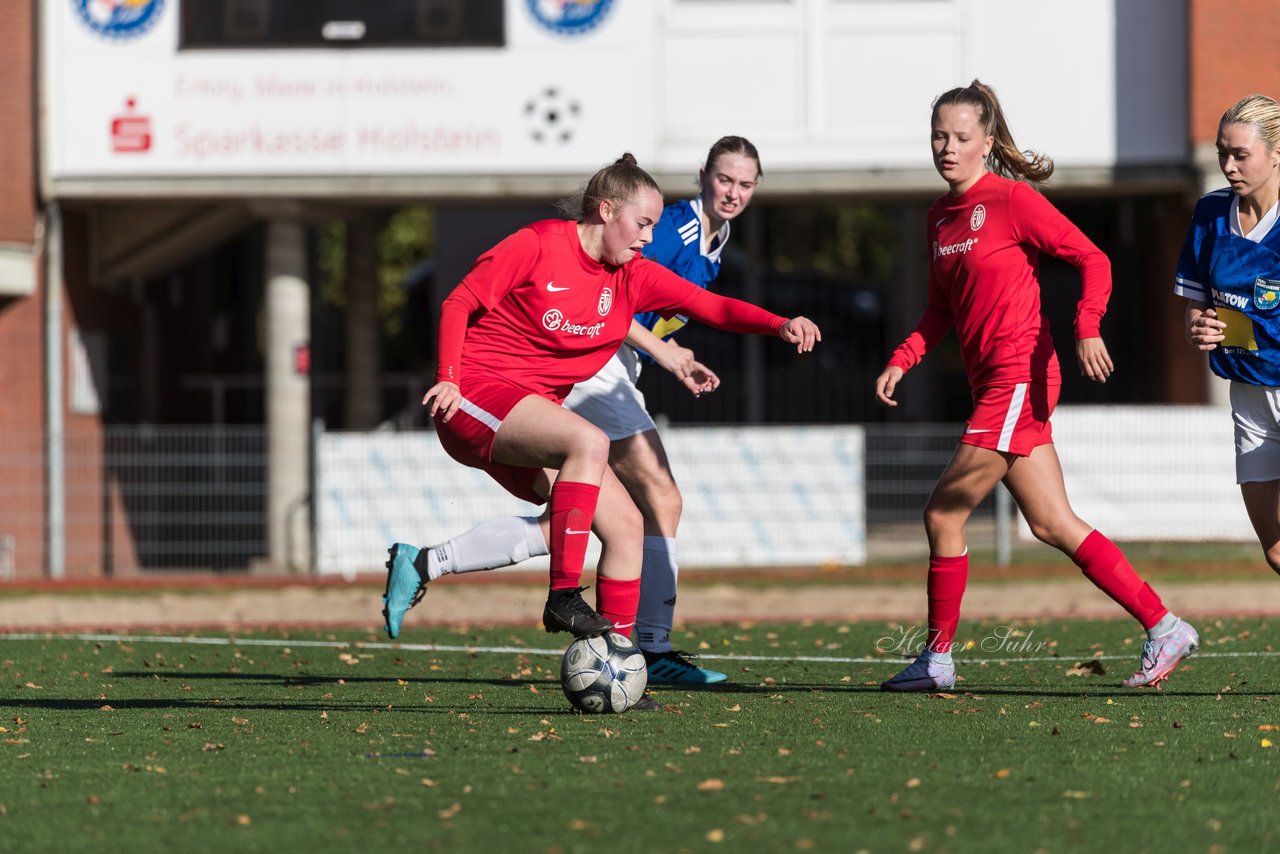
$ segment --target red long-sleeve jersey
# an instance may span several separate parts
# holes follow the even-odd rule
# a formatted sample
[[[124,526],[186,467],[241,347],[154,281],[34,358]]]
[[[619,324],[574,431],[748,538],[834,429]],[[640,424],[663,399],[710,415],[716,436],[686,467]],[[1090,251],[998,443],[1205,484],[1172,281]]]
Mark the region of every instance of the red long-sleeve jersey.
[[[1082,290],[1075,317],[1075,339],[1097,337],[1111,290],[1110,263],[1106,256],[1046,199],[1026,184],[988,173],[961,196],[945,193],[928,210],[927,231],[930,253],[927,306],[915,330],[894,352],[888,364],[910,370],[954,324],[960,342],[963,361],[972,388],[1028,382],[1061,383],[1061,375],[1047,320],[1042,314],[1038,273],[1040,251],[1070,262],[1081,274]]]
[[[562,403],[574,384],[593,376],[615,354],[630,328],[632,315],[640,311],[657,311],[667,316],[680,312],[721,330],[775,335],[788,320],[754,305],[713,294],[640,255],[620,267],[594,261],[582,248],[574,221],[544,220],[521,229],[481,256],[441,308],[437,381],[453,381],[464,389],[470,378],[492,376]]]

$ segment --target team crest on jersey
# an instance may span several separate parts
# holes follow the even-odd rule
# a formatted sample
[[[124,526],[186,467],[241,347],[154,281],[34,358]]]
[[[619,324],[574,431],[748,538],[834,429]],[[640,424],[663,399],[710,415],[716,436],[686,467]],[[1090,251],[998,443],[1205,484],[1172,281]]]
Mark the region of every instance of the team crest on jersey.
[[[1270,310],[1280,306],[1280,280],[1275,280],[1259,277],[1255,280],[1253,296],[1253,306],[1259,310]]]
[[[602,316],[607,316],[612,306],[612,293],[611,289],[606,287],[602,290],[598,304],[598,313]]]
[[[974,209],[971,215],[970,222],[971,230],[975,231],[980,229],[985,222],[986,214],[985,208],[982,204],[978,204]]]

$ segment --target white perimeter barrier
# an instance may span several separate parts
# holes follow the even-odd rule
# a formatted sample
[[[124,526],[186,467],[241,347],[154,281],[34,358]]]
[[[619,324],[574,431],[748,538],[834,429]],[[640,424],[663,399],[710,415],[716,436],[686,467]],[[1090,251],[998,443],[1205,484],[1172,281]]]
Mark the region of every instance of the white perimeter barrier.
[[[864,434],[858,426],[820,427],[777,427],[727,428],[670,427],[661,434],[685,501],[677,554],[683,567],[730,567],[859,564],[866,562]],[[317,566],[322,574],[350,574],[381,569],[388,546],[397,541],[421,545],[442,541],[487,519],[503,515],[537,516],[541,509],[512,497],[480,471],[457,464],[443,452],[433,432],[393,433],[321,433],[316,448]],[[598,560],[599,546],[593,535],[587,566]],[[546,568],[546,558],[527,562],[528,568]]]
[[[1111,538],[1119,540],[1252,541],[1254,537],[1235,480],[1233,426],[1229,408],[1210,406],[1068,406],[1059,408],[1052,416],[1054,442],[1062,463],[1068,495],[1076,514]],[[1023,540],[1032,538],[1024,519],[1019,525]]]

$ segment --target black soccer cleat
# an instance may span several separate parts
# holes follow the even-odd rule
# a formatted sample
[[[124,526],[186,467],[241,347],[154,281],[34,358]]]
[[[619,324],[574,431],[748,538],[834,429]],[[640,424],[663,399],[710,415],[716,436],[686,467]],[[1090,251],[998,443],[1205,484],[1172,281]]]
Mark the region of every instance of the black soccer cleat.
[[[613,624],[601,616],[582,599],[581,592],[587,588],[580,587],[550,590],[541,620],[547,633],[568,632],[579,638],[601,636],[614,628]]]

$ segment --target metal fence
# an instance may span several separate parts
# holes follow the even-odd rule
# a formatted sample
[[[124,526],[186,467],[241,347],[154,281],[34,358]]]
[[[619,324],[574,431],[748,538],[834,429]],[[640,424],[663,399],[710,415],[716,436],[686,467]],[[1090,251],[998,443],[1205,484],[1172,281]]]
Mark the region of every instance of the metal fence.
[[[245,572],[267,556],[267,441],[264,427],[122,425],[89,432],[69,432],[65,438],[65,553],[69,576],[120,576],[178,571]],[[870,560],[923,550],[920,514],[932,484],[951,453],[959,429],[953,425],[916,425],[888,428],[878,425],[866,427],[866,518]],[[7,486],[0,497],[0,578],[40,576],[44,563],[46,504],[43,436],[9,434],[0,439],[0,477]],[[992,508],[985,506],[979,515],[991,519]]]
[[[110,426],[90,432],[69,431],[65,439],[65,553],[69,576],[120,575],[174,571],[245,572],[267,556],[267,440],[263,426]],[[1122,517],[1140,522],[1138,539],[1188,539],[1185,530],[1170,538],[1168,528],[1192,506],[1201,540],[1251,539],[1231,475],[1230,415],[1202,407],[1067,407],[1055,415],[1055,433],[1063,440],[1061,454],[1073,504],[1085,519],[1122,529]],[[962,429],[958,424],[864,425],[864,509],[867,560],[914,560],[927,553],[920,514],[935,481],[949,459]],[[46,503],[43,436],[10,432],[0,437],[0,577],[41,577],[45,561]],[[997,493],[980,507],[970,523],[970,544],[979,552],[1008,545],[1010,513],[1001,517]],[[431,519],[423,519],[423,539],[455,532],[432,530]],[[733,536],[727,529],[699,528],[699,536]],[[1193,493],[1186,484],[1188,466],[1197,468]],[[1187,442],[1199,449],[1194,455],[1184,452]],[[679,426],[670,430],[697,431],[697,427]]]
[[[147,571],[241,571],[267,554],[266,481],[266,433],[262,427],[191,426],[161,427],[131,425],[69,431],[64,438],[64,539],[67,574],[72,577],[127,575]],[[0,500],[0,572],[27,578],[38,577],[44,569],[48,517],[43,436],[7,434],[0,442],[0,477],[6,485]]]

